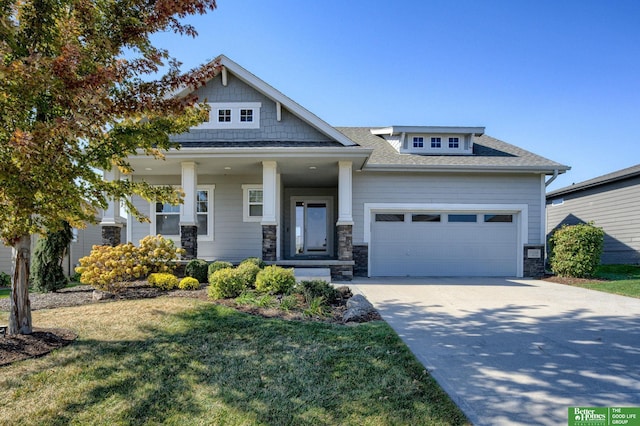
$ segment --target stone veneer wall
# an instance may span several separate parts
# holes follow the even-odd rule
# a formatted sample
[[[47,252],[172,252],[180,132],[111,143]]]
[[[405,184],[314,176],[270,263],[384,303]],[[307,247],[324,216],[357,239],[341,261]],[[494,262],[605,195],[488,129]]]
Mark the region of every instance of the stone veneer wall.
[[[353,246],[353,259],[355,262],[354,271],[354,276],[361,276],[365,277],[368,276],[368,244],[357,244]]]
[[[262,260],[267,261],[276,261],[277,249],[277,225],[262,225]]]
[[[198,247],[197,243],[198,235],[197,226],[191,225],[184,226],[180,225],[181,244],[181,248],[185,249],[185,254],[183,255],[183,259],[188,260],[197,259],[198,253]]]
[[[545,272],[545,245],[530,244],[524,246],[524,252],[523,273],[524,277],[529,277],[538,278],[544,276]]]
[[[101,229],[102,245],[115,247],[121,243],[121,226],[115,225],[103,225]]]

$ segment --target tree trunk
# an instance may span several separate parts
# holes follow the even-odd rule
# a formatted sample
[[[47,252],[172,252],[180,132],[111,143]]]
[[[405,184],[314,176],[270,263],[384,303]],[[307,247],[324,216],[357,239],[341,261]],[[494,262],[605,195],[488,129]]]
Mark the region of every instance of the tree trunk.
[[[10,305],[10,313],[8,334],[32,334],[32,320],[28,288],[31,242],[31,235],[23,235],[13,247],[12,278],[12,287]]]

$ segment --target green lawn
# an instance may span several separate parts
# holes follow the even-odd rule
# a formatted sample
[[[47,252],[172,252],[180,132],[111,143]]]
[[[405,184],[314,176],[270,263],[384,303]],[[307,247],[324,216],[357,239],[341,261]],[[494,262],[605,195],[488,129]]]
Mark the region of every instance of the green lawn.
[[[34,312],[34,324],[38,326],[71,328],[80,335],[76,342],[45,357],[21,362],[0,368],[0,424],[133,424],[216,425],[449,425],[468,424],[463,415],[418,362],[389,326],[381,321],[351,327],[330,324],[267,319],[237,312],[232,309],[193,299],[163,298],[116,302]]]
[[[597,281],[572,284],[580,287],[633,297],[640,298],[640,266],[628,265],[601,265],[595,274],[596,278],[607,280],[608,281]]]

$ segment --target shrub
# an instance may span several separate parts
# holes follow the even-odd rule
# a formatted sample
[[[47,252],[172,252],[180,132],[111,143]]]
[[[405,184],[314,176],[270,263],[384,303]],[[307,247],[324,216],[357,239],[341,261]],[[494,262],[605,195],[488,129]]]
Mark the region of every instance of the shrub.
[[[238,273],[241,275],[247,287],[255,287],[256,279],[257,275],[261,270],[257,265],[251,262],[245,262],[247,263],[242,263],[236,268]]]
[[[223,261],[215,261],[208,265],[208,277],[209,277],[215,272],[222,269],[229,268],[233,268],[233,264],[229,262]]]
[[[183,290],[195,290],[199,289],[200,285],[199,280],[193,277],[185,277],[179,282],[178,287],[179,288]]]
[[[295,291],[303,296],[307,304],[310,304],[315,298],[321,298],[328,304],[334,304],[340,297],[339,292],[329,283],[323,280],[313,280],[311,281],[302,281],[295,286]]]
[[[553,273],[559,276],[570,277],[587,278],[593,276],[600,262],[600,257],[602,253],[604,240],[604,231],[590,223],[591,224],[565,225],[555,231],[549,241],[550,249],[550,263]]]
[[[209,297],[214,299],[229,298],[233,298],[239,296],[247,287],[243,278],[237,270],[232,268],[224,268],[216,271],[208,277],[210,284],[208,290]]]
[[[178,279],[175,275],[168,273],[153,273],[148,276],[148,281],[152,286],[157,287],[164,290],[170,290],[178,287],[179,283]]]
[[[73,272],[69,277],[69,281],[72,282],[80,282],[81,280],[81,274],[77,272]]]
[[[11,286],[11,276],[8,274],[4,272],[0,272],[0,287],[7,287]]]
[[[292,269],[287,269],[274,265],[272,266],[268,266],[259,272],[256,278],[256,289],[262,292],[266,292],[274,294],[285,294],[290,292],[295,285],[295,277]]]
[[[251,258],[244,259],[240,264],[240,266],[247,263],[253,264],[257,266],[261,269],[265,267],[266,266],[265,262],[261,259],[256,257],[249,257]]]
[[[187,263],[185,270],[185,275],[188,277],[192,277],[196,279],[199,283],[203,283],[207,282],[208,274],[208,267],[209,265],[207,261],[199,259],[194,259]]]
[[[100,290],[112,292],[118,292],[127,286],[128,282],[147,277],[149,273],[162,272],[172,272],[175,267],[175,261],[185,250],[174,247],[173,241],[165,239],[161,236],[149,236],[140,241],[140,247],[135,247],[132,243],[122,244],[114,247],[106,246],[94,246],[89,256],[84,257],[79,260],[80,266],[76,268],[76,272],[81,274],[80,283],[91,285]]]
[[[67,222],[63,222],[60,230],[49,233],[38,240],[33,255],[31,266],[31,282],[35,290],[42,292],[49,292],[58,290],[63,288],[68,284],[68,280],[65,276],[62,266],[62,261],[70,243],[73,238],[71,228]]]
[[[296,295],[295,294],[291,294],[283,297],[280,302],[280,309],[287,312],[298,307],[298,299]]]

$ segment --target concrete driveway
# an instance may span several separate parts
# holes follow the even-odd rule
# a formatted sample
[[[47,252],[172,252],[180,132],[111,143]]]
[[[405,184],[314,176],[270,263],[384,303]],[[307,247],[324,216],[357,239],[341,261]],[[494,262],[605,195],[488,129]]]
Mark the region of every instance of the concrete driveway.
[[[368,298],[440,384],[475,425],[567,425],[567,408],[573,406],[593,407],[640,406],[640,300],[536,280],[489,278],[373,278],[354,280],[351,286]]]

